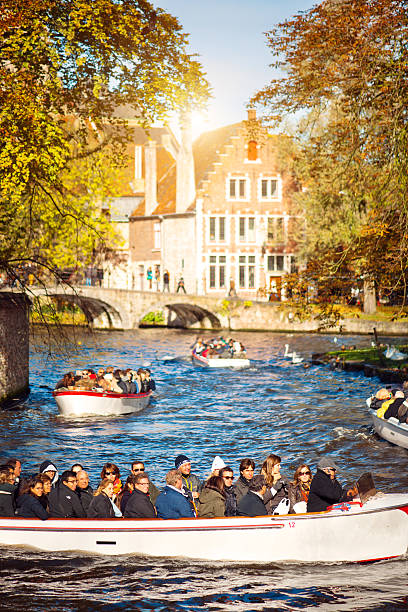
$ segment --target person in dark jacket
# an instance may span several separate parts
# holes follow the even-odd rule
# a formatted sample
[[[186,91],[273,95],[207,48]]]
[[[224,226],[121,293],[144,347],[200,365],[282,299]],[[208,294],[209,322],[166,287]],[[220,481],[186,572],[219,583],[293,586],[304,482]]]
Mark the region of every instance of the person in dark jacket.
[[[49,518],[49,513],[44,508],[40,501],[40,499],[44,492],[43,485],[41,478],[38,476],[27,482],[22,489],[22,493],[17,500],[17,516],[25,518],[38,518],[42,520],[45,520]]]
[[[179,470],[173,469],[168,472],[166,476],[166,486],[162,492],[158,497],[156,501],[157,518],[168,519],[172,519],[194,517],[194,512],[191,504],[187,498],[183,495],[183,486],[182,475]]]
[[[336,478],[337,464],[329,457],[321,457],[317,464],[317,471],[312,480],[307,505],[307,512],[321,512],[327,510],[327,507],[342,501],[352,500],[353,496],[358,492],[354,489],[344,490]]]
[[[0,466],[0,517],[13,517],[15,513],[15,494],[18,486],[15,481],[14,471],[12,467],[7,464]]]
[[[43,493],[39,500],[43,507],[48,513],[49,511],[49,501],[48,497],[50,492],[51,492],[52,487],[52,483],[51,479],[46,473],[38,475],[39,481],[40,479],[43,485]]]
[[[67,469],[61,476],[61,481],[56,487],[52,489],[49,495],[49,507],[51,516],[57,518],[85,518],[86,514],[82,506],[79,498],[76,492],[77,480],[75,473]]]
[[[149,498],[149,479],[146,473],[140,473],[133,477],[134,481],[134,489],[126,505],[124,513],[124,518],[156,518],[156,514],[155,509]]]
[[[233,484],[233,472],[232,468],[226,466],[220,470],[219,475],[223,479],[224,483],[225,507],[225,516],[237,516],[237,500],[235,488]]]
[[[115,511],[113,502],[114,490],[114,485],[110,479],[104,478],[100,484],[87,510],[87,518],[98,518],[102,519],[115,518],[122,515],[117,507]]]
[[[81,470],[77,472],[77,485],[76,492],[79,498],[85,513],[86,513],[91,502],[94,496],[94,492],[92,488],[89,483],[89,476],[85,470]]]
[[[151,503],[154,505],[161,491],[149,478],[149,495]],[[131,474],[136,475],[142,472],[145,472],[145,466],[143,461],[138,460],[134,460],[131,465]]]
[[[196,475],[191,472],[191,460],[185,455],[181,454],[176,457],[175,462],[175,469],[181,472],[183,486],[184,490],[191,502],[195,503],[198,498],[201,487],[201,481]]]
[[[57,467],[51,461],[47,459],[40,464],[39,470],[39,474],[45,473],[46,474],[51,478],[53,488],[56,486],[59,480],[59,475]]]
[[[243,516],[263,516],[268,514],[266,507],[263,501],[263,497],[265,494],[267,488],[266,481],[263,475],[256,475],[251,481],[249,491],[238,501],[238,515]]]
[[[397,390],[394,395],[394,399],[388,406],[384,414],[384,419],[388,419],[393,417],[398,419],[398,414],[400,406],[405,402],[405,396],[402,390]]]
[[[240,475],[238,479],[234,485],[235,493],[236,493],[237,503],[249,490],[250,483],[254,475],[255,466],[255,462],[249,458],[245,458],[241,460],[239,469],[240,471]]]

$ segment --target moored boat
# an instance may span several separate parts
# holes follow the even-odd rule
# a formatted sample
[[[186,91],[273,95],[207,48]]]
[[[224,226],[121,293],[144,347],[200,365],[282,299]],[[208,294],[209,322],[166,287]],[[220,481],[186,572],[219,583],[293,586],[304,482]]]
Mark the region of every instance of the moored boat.
[[[192,359],[193,363],[206,367],[215,368],[246,368],[250,367],[250,360],[245,357],[232,357],[228,358],[222,357],[205,357],[201,355],[198,355],[193,352],[192,355]]]
[[[373,497],[363,505],[359,503],[345,504],[331,511],[308,514],[277,516],[163,520],[156,519],[50,519],[43,521],[38,519],[0,518],[0,546],[25,546],[46,551],[77,551],[110,555],[133,554],[167,557],[182,557],[194,559],[251,562],[299,561],[304,562],[362,562],[397,557],[406,553],[408,546],[408,494],[393,494]]]
[[[98,415],[102,416],[115,415],[121,415],[139,412],[145,408],[149,403],[152,391],[146,393],[128,394],[112,392],[103,392],[78,390],[55,390],[53,394],[60,412],[64,416],[79,416]]]

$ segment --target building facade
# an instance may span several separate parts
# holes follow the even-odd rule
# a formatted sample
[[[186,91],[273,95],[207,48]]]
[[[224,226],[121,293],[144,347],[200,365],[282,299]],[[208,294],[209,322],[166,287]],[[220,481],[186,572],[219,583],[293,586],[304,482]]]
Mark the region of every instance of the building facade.
[[[148,146],[149,157],[145,155],[145,172],[157,177],[150,190],[153,194],[149,201],[149,192],[145,189],[145,197],[130,216],[129,250],[132,270],[137,280],[131,283],[137,289],[163,290],[163,273],[166,269],[170,275],[170,290],[175,291],[181,276],[188,293],[255,298],[270,296],[274,299],[284,299],[283,277],[296,268],[295,244],[291,237],[295,219],[292,213],[292,197],[296,187],[291,176],[279,162],[279,136],[270,136],[261,128],[254,111],[250,109],[247,120],[204,134],[192,145],[188,125],[183,127],[181,145],[172,149],[173,165],[163,172],[163,160],[159,158],[160,145]],[[150,269],[153,279],[152,283],[146,276]],[[154,172],[148,170],[148,163],[155,168]]]

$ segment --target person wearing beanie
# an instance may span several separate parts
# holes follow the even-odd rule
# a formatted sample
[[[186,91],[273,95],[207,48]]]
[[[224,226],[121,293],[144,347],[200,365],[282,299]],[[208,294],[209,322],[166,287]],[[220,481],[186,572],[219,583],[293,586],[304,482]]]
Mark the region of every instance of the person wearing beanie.
[[[201,481],[196,475],[191,472],[191,461],[185,454],[181,454],[176,457],[175,462],[175,469],[179,470],[182,476],[183,489],[192,503],[198,498],[201,487]]]
[[[220,470],[227,466],[221,457],[217,455],[212,462],[211,473],[212,476],[219,476],[219,474]]]
[[[357,494],[356,488],[344,490],[336,478],[336,473],[338,470],[336,463],[329,457],[322,456],[317,463],[317,471],[312,480],[307,505],[307,512],[321,512],[327,510],[328,507],[342,501],[351,501],[353,496]]]

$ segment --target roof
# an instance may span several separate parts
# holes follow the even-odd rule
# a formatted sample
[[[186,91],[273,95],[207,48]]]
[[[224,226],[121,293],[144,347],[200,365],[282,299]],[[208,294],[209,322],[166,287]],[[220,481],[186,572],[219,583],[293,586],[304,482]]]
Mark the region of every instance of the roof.
[[[208,173],[211,169],[213,163],[216,161],[218,152],[222,152],[223,148],[228,142],[231,136],[238,134],[239,130],[242,126],[241,122],[219,128],[202,134],[193,144],[193,151],[195,167],[195,176],[196,188],[198,189],[202,181],[206,179]]]

